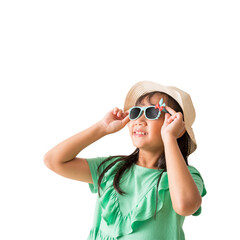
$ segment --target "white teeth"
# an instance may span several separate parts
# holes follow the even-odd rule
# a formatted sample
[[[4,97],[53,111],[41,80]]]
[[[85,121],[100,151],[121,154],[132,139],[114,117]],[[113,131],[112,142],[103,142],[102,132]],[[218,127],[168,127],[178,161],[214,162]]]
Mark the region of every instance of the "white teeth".
[[[139,134],[143,135],[146,135],[146,133],[142,132],[136,132],[136,134],[141,135]]]

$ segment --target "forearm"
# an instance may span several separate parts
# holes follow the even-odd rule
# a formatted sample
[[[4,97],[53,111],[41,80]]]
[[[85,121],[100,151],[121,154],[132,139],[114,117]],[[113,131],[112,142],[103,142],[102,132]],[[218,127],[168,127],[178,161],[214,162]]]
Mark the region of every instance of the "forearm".
[[[185,215],[189,215],[193,212],[198,209],[198,208],[201,203],[201,197],[197,187],[188,169],[184,159],[180,150],[176,138],[170,137],[165,140],[164,145],[166,161],[168,177],[169,186],[172,203],[174,209],[181,213]]]
[[[103,130],[104,128],[102,127],[100,121],[87,129],[80,132],[61,142],[54,147],[45,154],[44,158],[47,159],[53,159],[59,163],[63,163],[73,159],[74,158],[85,148],[94,142],[106,135],[105,131]]]

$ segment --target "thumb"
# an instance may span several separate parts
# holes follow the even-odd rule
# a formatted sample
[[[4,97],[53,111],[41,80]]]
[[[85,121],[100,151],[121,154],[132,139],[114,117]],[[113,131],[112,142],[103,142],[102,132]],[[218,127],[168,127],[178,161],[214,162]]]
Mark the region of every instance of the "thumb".
[[[122,121],[122,125],[123,127],[130,121],[129,116],[128,114]]]
[[[166,125],[168,123],[168,119],[172,116],[168,113],[165,113],[164,125]]]

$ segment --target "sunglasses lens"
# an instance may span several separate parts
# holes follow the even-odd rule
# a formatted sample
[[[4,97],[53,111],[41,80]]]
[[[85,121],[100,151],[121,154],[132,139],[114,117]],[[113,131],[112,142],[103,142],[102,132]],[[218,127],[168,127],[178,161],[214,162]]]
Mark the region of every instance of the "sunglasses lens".
[[[149,119],[156,119],[159,113],[159,109],[157,109],[154,107],[150,107],[146,109],[146,117]]]
[[[140,113],[141,109],[136,107],[134,108],[132,108],[129,114],[129,118],[132,120],[137,119]]]

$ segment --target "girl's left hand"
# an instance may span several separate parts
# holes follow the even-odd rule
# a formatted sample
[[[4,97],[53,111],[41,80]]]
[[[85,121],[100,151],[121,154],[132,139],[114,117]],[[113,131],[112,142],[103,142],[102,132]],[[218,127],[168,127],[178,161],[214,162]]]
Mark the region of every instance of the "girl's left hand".
[[[165,117],[164,122],[161,129],[161,133],[163,141],[167,138],[169,137],[173,137],[176,139],[182,136],[185,132],[185,124],[183,120],[183,116],[181,112],[176,112],[171,108],[167,106],[166,105],[166,110],[171,114],[165,113]]]

